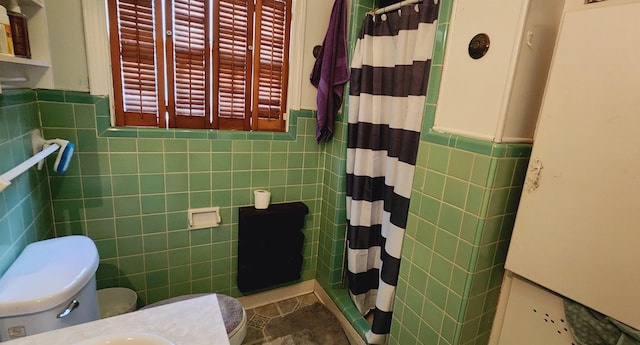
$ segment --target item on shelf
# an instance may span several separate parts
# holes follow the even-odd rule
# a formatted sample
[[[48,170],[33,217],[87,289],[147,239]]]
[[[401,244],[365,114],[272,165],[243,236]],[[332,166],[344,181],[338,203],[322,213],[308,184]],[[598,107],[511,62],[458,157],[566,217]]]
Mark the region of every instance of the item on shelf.
[[[10,21],[5,7],[0,5],[0,54],[14,55]]]
[[[9,17],[11,32],[13,43],[14,55],[18,57],[27,58],[31,58],[31,54],[28,31],[28,24],[26,16],[21,11],[21,9],[16,0],[11,0],[8,6],[7,13]]]

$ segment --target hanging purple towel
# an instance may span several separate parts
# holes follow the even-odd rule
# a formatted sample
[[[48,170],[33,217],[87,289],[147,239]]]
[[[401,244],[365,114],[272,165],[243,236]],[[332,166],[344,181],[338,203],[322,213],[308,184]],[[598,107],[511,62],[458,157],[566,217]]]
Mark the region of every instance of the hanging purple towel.
[[[317,121],[316,136],[317,142],[326,141],[333,135],[335,116],[341,106],[343,99],[344,84],[349,80],[349,70],[347,52],[346,24],[347,18],[347,0],[336,0],[333,7],[328,28],[322,47],[316,60],[310,78],[311,82],[317,89]]]

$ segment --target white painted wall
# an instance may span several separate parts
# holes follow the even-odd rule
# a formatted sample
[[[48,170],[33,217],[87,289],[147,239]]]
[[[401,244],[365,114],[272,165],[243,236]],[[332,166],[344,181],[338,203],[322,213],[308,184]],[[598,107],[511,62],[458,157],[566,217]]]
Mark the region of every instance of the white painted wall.
[[[45,7],[46,11],[54,82],[55,88],[60,90],[89,91],[89,86],[86,51],[85,45],[82,13],[81,8],[81,0],[45,0]]]

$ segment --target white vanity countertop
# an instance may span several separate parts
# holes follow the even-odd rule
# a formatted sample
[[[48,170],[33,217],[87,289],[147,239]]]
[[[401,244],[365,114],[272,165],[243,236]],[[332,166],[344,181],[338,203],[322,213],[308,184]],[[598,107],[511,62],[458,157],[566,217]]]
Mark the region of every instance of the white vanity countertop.
[[[12,340],[6,343],[12,345],[71,345],[95,336],[115,335],[119,333],[134,332],[142,332],[154,334],[163,337],[177,345],[229,345],[228,339],[216,295],[212,294],[200,297],[181,301],[82,324],[48,332],[33,335],[23,338]]]

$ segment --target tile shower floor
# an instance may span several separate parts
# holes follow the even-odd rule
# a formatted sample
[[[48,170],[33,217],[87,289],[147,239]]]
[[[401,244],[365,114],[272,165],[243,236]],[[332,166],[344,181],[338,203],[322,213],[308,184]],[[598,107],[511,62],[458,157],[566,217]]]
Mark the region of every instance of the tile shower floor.
[[[255,345],[269,343],[280,344],[273,334],[270,334],[269,328],[280,323],[291,323],[291,325],[277,325],[280,329],[290,327],[284,332],[292,334],[299,331],[298,327],[305,323],[314,320],[291,320],[291,317],[297,315],[293,313],[303,308],[311,307],[322,308],[319,299],[312,293],[280,301],[270,304],[246,310],[248,323],[247,334],[242,345]],[[344,334],[341,330],[339,323],[335,318],[335,324],[322,326],[327,328],[340,329],[341,335],[337,335],[341,338]],[[327,345],[342,343],[342,339],[331,340]],[[314,341],[308,344],[316,344]],[[308,315],[304,319],[309,319]]]

